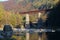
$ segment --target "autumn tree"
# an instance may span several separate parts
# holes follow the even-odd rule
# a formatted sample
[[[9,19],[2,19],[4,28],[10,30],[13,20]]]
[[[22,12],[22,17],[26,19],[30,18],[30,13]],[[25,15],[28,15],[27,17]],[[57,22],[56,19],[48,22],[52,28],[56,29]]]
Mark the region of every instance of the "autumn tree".
[[[46,7],[48,8],[52,8],[56,5],[59,0],[36,0],[33,2],[33,6],[36,8],[42,7],[41,8],[43,7],[46,8]]]
[[[4,21],[4,15],[5,11],[3,6],[4,5],[0,4],[0,28],[3,23]]]

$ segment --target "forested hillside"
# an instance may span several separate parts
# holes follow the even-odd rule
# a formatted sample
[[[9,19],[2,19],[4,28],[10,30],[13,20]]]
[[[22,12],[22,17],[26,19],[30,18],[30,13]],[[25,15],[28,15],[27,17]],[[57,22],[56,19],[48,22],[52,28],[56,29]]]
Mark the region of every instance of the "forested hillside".
[[[13,11],[18,11],[22,12],[25,11],[38,10],[38,8],[42,9],[46,9],[53,8],[55,5],[56,7],[56,5],[59,0],[10,0],[6,2],[1,3],[4,5],[6,11],[7,10],[10,11],[8,10]]]
[[[59,1],[60,0],[11,0],[4,2],[0,2],[0,25],[8,23],[9,24],[15,25],[16,24],[21,24],[23,22],[23,18],[22,15],[17,14],[20,12],[30,11],[34,10],[32,11],[36,10],[47,9],[52,9],[53,7],[57,7],[56,6]],[[32,14],[30,17],[31,22],[32,21],[35,21],[37,16],[38,15],[33,16]],[[45,17],[45,16],[44,15],[44,17]],[[43,17],[42,16],[42,18],[43,18]]]

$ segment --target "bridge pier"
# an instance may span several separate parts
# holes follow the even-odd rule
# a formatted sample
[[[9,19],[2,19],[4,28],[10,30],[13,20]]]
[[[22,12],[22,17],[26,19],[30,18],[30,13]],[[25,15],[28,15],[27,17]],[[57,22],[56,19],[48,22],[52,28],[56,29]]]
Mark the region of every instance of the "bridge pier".
[[[43,16],[44,15],[44,11],[43,14],[41,12],[38,13],[38,20],[40,20],[38,21],[38,27],[40,27],[39,29],[43,28],[43,20],[41,20],[41,16]],[[43,32],[39,36],[38,40],[48,40],[46,39],[46,33],[45,32]],[[40,21],[40,22],[39,22]],[[40,26],[41,26],[41,27]]]
[[[30,25],[29,24],[29,14],[26,14],[26,26],[25,24],[27,30],[28,28],[29,30]],[[26,40],[29,40],[29,33],[26,33]]]

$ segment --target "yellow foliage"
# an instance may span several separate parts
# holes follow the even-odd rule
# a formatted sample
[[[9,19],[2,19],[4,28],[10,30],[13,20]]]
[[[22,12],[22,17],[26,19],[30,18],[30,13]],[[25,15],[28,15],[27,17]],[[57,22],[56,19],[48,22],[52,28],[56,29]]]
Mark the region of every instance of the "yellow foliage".
[[[48,17],[46,16],[49,14],[44,14],[44,12],[41,16],[41,19],[45,22],[46,21]]]
[[[34,15],[30,15],[30,20],[31,22],[35,22],[37,17],[37,14],[32,14]]]
[[[54,0],[53,3],[56,4],[60,1],[58,0]]]
[[[22,18],[20,14],[18,13],[14,14],[16,13],[9,11],[5,11],[3,5],[0,5],[0,24],[9,24],[13,25],[20,24],[22,22]]]
[[[43,4],[47,4],[45,5],[49,4],[47,5],[51,4],[51,6],[57,5],[56,4],[60,1],[58,0],[44,0],[40,1],[42,0],[36,1],[36,0],[32,3],[34,7],[38,8]],[[53,8],[53,7],[52,6],[52,8]]]

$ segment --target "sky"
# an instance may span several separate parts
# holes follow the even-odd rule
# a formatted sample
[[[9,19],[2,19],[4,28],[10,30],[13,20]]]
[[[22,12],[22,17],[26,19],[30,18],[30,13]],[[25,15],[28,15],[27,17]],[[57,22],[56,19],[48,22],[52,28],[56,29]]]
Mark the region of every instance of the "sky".
[[[0,2],[9,1],[7,0],[0,0]]]

